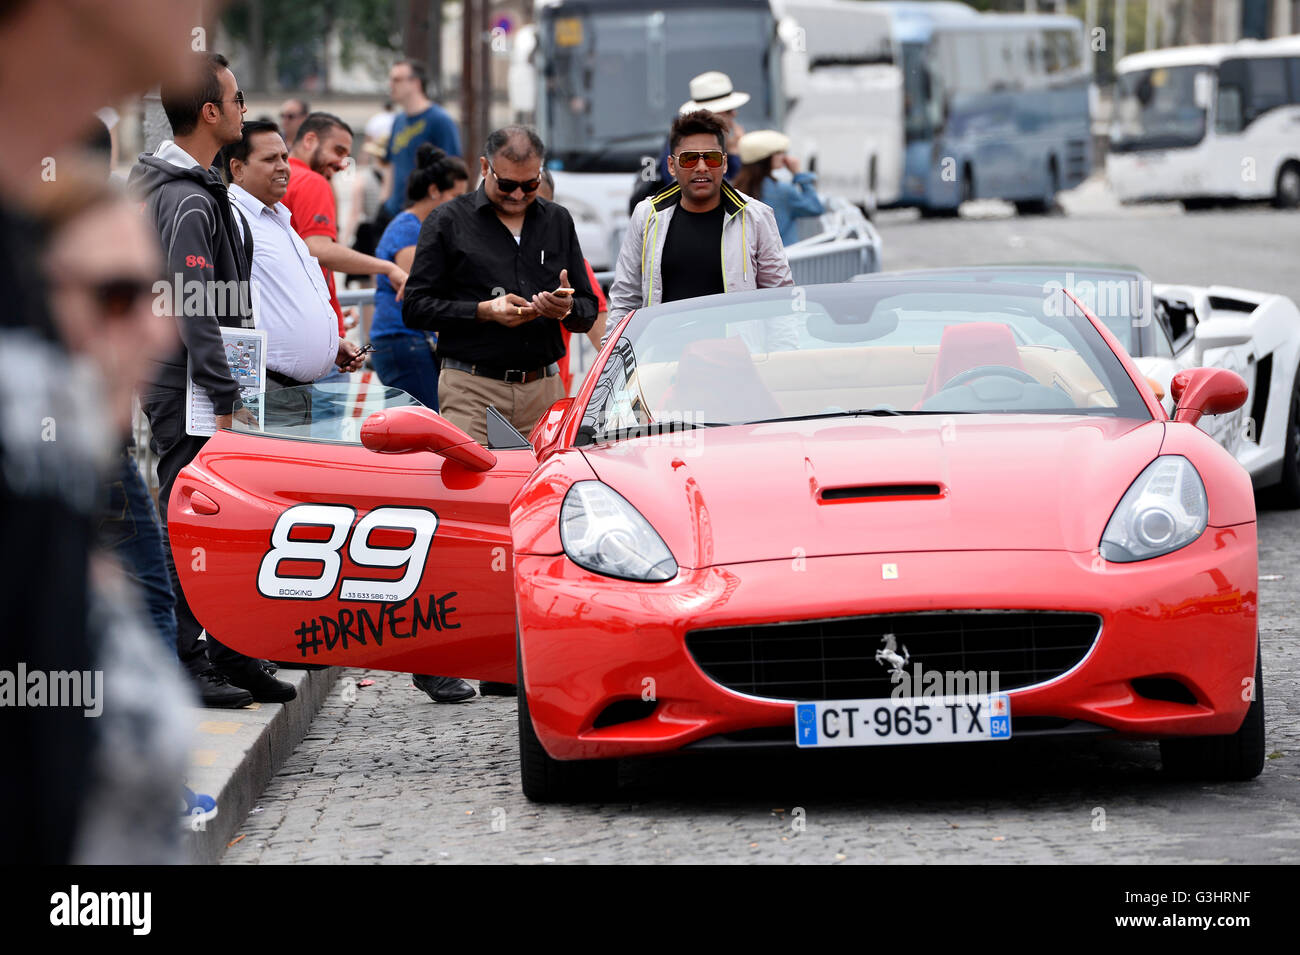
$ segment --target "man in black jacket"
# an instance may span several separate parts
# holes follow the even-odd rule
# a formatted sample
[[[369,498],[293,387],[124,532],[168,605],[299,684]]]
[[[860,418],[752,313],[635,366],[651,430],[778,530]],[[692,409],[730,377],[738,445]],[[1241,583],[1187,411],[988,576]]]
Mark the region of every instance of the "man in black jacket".
[[[449,201],[427,217],[422,226],[403,302],[403,321],[408,327],[438,331],[440,413],[481,443],[487,444],[485,409],[491,404],[525,435],[563,391],[555,363],[566,352],[559,325],[577,333],[587,332],[596,321],[597,307],[571,217],[563,206],[537,198],[545,146],[534,131],[525,127],[507,127],[491,133],[480,161],[483,181],[478,190]]]
[[[157,227],[166,259],[166,274],[172,302],[179,304],[177,319],[182,346],[168,361],[160,362],[140,401],[152,428],[151,444],[158,457],[159,511],[165,525],[171,489],[181,469],[195,458],[207,437],[187,433],[186,392],[190,379],[207,394],[213,405],[217,428],[230,428],[235,415],[252,417],[239,404],[239,391],[227,363],[220,327],[252,327],[251,263],[224,186],[213,164],[219,149],[242,138],[243,97],[223,55],[203,53],[203,82],[196,88],[163,84],[160,95],[176,140],[163,142],[153,155],[141,154],[128,180],[133,193],[145,202],[147,216]],[[199,639],[202,627],[192,614],[177,575],[171,548],[165,548],[176,602],[179,657],[196,682],[205,706],[237,707],[253,702],[283,702],[296,696],[292,685],[275,680],[259,663],[222,645],[210,632],[206,648]]]

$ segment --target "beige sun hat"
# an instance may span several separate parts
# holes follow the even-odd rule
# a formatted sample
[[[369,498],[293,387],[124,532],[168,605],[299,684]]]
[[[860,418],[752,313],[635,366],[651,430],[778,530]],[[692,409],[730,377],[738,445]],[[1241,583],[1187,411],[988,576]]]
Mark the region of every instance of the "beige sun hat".
[[[682,114],[698,110],[708,110],[714,112],[725,112],[736,109],[748,102],[751,98],[749,94],[734,90],[732,81],[727,74],[717,71],[710,71],[694,77],[690,82],[689,89],[691,99],[682,105],[678,113]]]
[[[750,132],[741,137],[738,144],[741,161],[746,164],[756,162],[778,153],[787,152],[790,146],[790,138],[779,131],[767,129]]]

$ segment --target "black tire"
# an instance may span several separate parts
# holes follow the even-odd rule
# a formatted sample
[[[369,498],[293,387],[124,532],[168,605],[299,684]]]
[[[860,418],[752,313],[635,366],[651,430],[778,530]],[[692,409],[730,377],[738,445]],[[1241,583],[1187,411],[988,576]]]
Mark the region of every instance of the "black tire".
[[[1281,482],[1272,489],[1271,502],[1280,507],[1293,509],[1300,507],[1300,370],[1298,370],[1290,398]]]
[[[1055,161],[1051,160],[1048,165],[1047,178],[1047,188],[1042,198],[1036,199],[1015,201],[1014,204],[1018,215],[1043,215],[1050,214],[1056,208],[1056,196],[1059,188],[1057,170]]]
[[[1264,700],[1261,653],[1257,643],[1257,659],[1255,671],[1254,695],[1240,729],[1233,735],[1166,739],[1159,741],[1164,772],[1177,779],[1214,781],[1245,781],[1257,777],[1262,770],[1265,757]]]
[[[546,752],[536,735],[529,711],[523,675],[519,639],[517,634],[517,685],[520,767],[523,792],[530,801],[542,803],[578,802],[604,799],[617,790],[617,760],[601,760],[561,761],[553,759]]]
[[[1294,209],[1300,206],[1300,163],[1291,161],[1284,164],[1279,171],[1275,185],[1274,206],[1281,209]]]

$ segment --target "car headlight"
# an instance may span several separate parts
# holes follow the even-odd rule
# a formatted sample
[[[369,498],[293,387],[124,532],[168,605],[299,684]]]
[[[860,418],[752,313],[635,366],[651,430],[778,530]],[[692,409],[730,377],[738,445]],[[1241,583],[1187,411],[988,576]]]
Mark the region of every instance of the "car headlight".
[[[1134,562],[1163,555],[1190,544],[1202,534],[1208,524],[1208,503],[1203,482],[1191,462],[1181,455],[1162,455],[1145,468],[1123,496],[1108,523],[1100,544],[1100,555],[1111,562]]]
[[[617,578],[642,581],[664,581],[675,577],[678,568],[670,550],[644,517],[624,498],[610,487],[598,481],[580,481],[571,487],[563,502],[560,521],[560,531],[563,548],[568,557],[581,567],[596,573]]]

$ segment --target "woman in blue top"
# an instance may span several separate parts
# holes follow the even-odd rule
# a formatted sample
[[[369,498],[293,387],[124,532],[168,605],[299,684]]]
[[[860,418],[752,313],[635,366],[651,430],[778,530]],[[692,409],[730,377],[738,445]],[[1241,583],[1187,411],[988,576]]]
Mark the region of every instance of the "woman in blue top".
[[[396,300],[394,288],[385,276],[379,275],[376,282],[375,309],[370,335],[374,350],[371,356],[373,366],[384,385],[403,390],[427,407],[437,410],[438,365],[436,355],[436,335],[430,332],[408,329],[403,323],[401,306]],[[406,197],[411,204],[388,224],[376,248],[375,256],[395,263],[405,271],[410,271],[422,222],[438,206],[467,191],[468,171],[462,160],[426,143],[420,147],[414,169],[406,183]]]
[[[740,192],[758,199],[772,208],[783,244],[789,246],[798,240],[796,218],[821,215],[825,211],[814,187],[815,178],[812,174],[799,171],[797,161],[786,153],[790,145],[789,138],[776,130],[761,130],[745,134],[738,142],[743,166],[735,178],[734,185]],[[793,182],[782,182],[771,177],[772,170],[785,167],[793,176]]]

